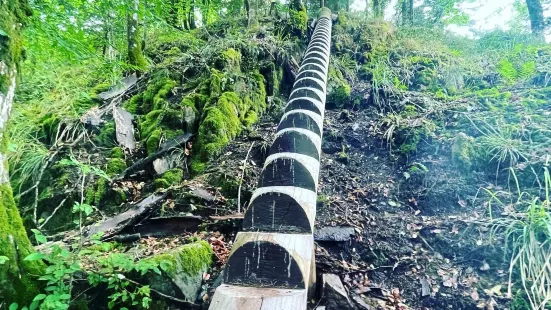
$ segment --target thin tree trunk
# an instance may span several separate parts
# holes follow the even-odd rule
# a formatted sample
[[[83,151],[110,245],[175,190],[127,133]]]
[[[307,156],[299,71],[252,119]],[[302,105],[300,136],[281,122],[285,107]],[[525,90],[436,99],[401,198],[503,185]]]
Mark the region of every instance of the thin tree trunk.
[[[44,267],[42,261],[24,261],[25,257],[34,252],[33,247],[28,237],[20,215],[14,200],[12,190],[10,185],[7,161],[7,152],[8,138],[6,129],[12,106],[16,87],[16,78],[22,53],[20,42],[20,28],[30,11],[26,0],[12,0],[8,1],[0,1],[0,29],[4,30],[7,35],[0,36],[0,97],[0,256],[8,260],[0,265],[0,305],[8,306],[15,301],[21,305],[29,303],[39,291],[39,287],[37,275],[41,274]]]
[[[373,0],[373,9],[375,17],[381,17],[382,13],[381,6],[381,1],[383,0]]]
[[[366,6],[365,10],[366,18],[369,18],[369,0],[366,0]]]
[[[131,0],[132,2],[129,6],[127,16],[127,32],[128,54],[128,60],[129,64],[133,66],[138,71],[143,71],[147,65],[146,62],[141,45],[141,42],[139,32],[139,0]]]
[[[251,24],[251,17],[250,4],[249,0],[244,0],[244,4],[247,16],[248,25],[250,26]]]
[[[414,1],[412,0],[408,0],[409,5],[409,20],[411,24],[413,24],[414,18]]]
[[[525,0],[528,8],[531,26],[532,32],[537,37],[543,38],[545,27],[545,22],[544,18],[542,5],[540,0]]]
[[[408,22],[408,4],[407,0],[401,0],[400,6],[401,4],[401,9],[402,25],[406,25]]]
[[[194,29],[196,28],[195,19],[195,10],[194,1],[192,0],[190,9],[189,14],[188,20],[189,22],[189,29]]]

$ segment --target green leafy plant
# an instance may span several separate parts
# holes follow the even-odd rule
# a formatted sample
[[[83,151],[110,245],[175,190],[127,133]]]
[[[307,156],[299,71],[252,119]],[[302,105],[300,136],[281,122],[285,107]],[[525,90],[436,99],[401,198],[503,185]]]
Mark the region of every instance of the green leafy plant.
[[[492,218],[491,238],[492,240],[499,236],[505,240],[505,254],[509,261],[509,277],[508,294],[512,297],[512,289],[514,284],[513,275],[518,275],[520,284],[526,294],[532,309],[545,309],[551,300],[551,267],[549,263],[551,259],[551,202],[550,198],[551,184],[551,178],[547,165],[544,169],[545,188],[543,198],[521,191],[516,174],[510,169],[516,184],[517,195],[513,200],[506,203],[497,197],[503,192],[493,192],[487,189],[485,190],[490,196],[489,204],[490,212],[492,203],[496,203],[503,208],[507,208],[502,217]]]
[[[123,306],[139,306],[148,309],[151,301],[151,288],[147,285],[143,285],[127,276],[134,274],[140,276],[144,276],[150,272],[161,274],[161,270],[166,270],[172,267],[171,261],[137,260],[134,256],[123,253],[109,253],[117,246],[113,243],[101,241],[101,233],[90,237],[91,246],[80,249],[72,252],[57,245],[52,245],[50,253],[33,253],[24,259],[29,261],[38,260],[44,260],[48,266],[38,280],[45,281],[45,292],[36,296],[30,305],[20,309],[37,309],[52,310],[67,309],[77,301],[73,295],[75,280],[86,280],[92,288],[105,285],[109,294],[108,309],[118,308],[123,309]],[[41,244],[47,242],[46,237],[36,230],[35,235]],[[14,304],[12,309],[18,309],[18,305]]]

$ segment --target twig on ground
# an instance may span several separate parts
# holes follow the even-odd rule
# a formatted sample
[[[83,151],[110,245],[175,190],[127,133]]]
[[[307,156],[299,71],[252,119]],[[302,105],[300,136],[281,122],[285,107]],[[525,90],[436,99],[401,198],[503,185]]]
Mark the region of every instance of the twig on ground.
[[[152,288],[150,288],[150,291],[155,293],[160,296],[177,302],[187,304],[191,306],[198,306],[197,304],[181,299],[165,294]],[[126,278],[126,280],[136,285],[143,286],[145,286],[144,285],[136,281]]]
[[[238,207],[238,213],[241,213],[241,188],[243,181],[244,175],[246,168],[248,159],[251,151],[254,145],[255,141],[253,141],[249,149],[245,158],[244,164],[241,173],[238,190],[238,199],[237,203]]]
[[[54,210],[50,216],[39,226],[38,227],[39,230],[52,218],[58,210],[59,209],[63,206],[67,199],[68,198],[66,198],[61,201],[61,202]]]

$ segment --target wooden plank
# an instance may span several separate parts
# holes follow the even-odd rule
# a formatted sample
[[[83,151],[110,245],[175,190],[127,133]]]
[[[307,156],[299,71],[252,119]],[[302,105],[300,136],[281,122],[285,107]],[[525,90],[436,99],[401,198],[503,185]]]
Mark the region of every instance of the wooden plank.
[[[259,288],[247,287],[223,284],[217,288],[209,309],[212,310],[297,310],[303,310],[307,309],[307,291],[303,289],[287,289]]]
[[[149,212],[154,206],[166,196],[166,194],[160,195],[153,194],[139,202],[139,203],[132,208],[124,212],[106,220],[102,223],[90,225],[86,236],[89,237],[101,232],[103,233],[102,239],[109,238],[123,230],[126,226],[132,225],[145,214]]]
[[[111,87],[111,89],[107,91],[99,93],[98,96],[101,99],[105,101],[109,100],[124,93],[127,90],[135,84],[136,84],[138,79],[136,74],[134,73],[122,79],[120,83]]]
[[[117,142],[125,148],[131,151],[135,150],[136,146],[136,142],[134,138],[134,129],[132,121],[134,116],[128,112],[120,107],[114,107],[113,112],[113,117],[115,122],[116,134],[116,138]]]

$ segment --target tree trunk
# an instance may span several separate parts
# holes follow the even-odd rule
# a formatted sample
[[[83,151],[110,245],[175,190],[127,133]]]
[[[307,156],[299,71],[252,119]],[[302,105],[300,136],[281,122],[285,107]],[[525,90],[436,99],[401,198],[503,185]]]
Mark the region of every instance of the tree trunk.
[[[383,0],[373,0],[373,9],[375,17],[377,17],[377,18],[382,16],[382,12],[381,1]]]
[[[544,18],[542,5],[540,0],[525,0],[528,8],[531,25],[532,33],[538,37],[543,38],[545,26],[545,22]]]
[[[189,22],[189,29],[191,30],[196,28],[195,19],[195,10],[194,1],[192,1],[191,4],[190,10],[188,15],[190,16],[188,18]]]
[[[249,0],[244,0],[244,6],[246,11],[248,24],[250,27],[251,21],[251,11],[250,4]]]
[[[408,1],[406,0],[401,0],[400,6],[401,4],[401,9],[402,25],[406,25],[408,22]]]
[[[134,66],[135,70],[140,71],[144,71],[147,64],[143,52],[138,29],[139,25],[139,19],[138,15],[139,9],[139,0],[133,0],[129,5],[127,13],[127,32],[128,54],[128,61],[130,65]]]
[[[0,266],[0,305],[8,306],[15,301],[21,305],[30,303],[39,290],[37,276],[41,274],[44,266],[41,261],[24,261],[25,257],[34,252],[33,247],[26,233],[23,222],[13,198],[13,194],[9,181],[8,167],[6,154],[8,145],[7,124],[13,102],[16,86],[16,77],[22,53],[20,33],[21,25],[30,13],[26,0],[11,0],[9,1],[0,1],[0,28],[6,32],[0,35],[0,257],[8,260]]]
[[[412,24],[413,22],[413,0],[401,0],[401,7],[402,23],[403,25]]]
[[[413,24],[414,12],[414,1],[412,0],[408,0],[409,14],[409,21],[412,25]]]

